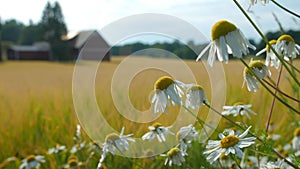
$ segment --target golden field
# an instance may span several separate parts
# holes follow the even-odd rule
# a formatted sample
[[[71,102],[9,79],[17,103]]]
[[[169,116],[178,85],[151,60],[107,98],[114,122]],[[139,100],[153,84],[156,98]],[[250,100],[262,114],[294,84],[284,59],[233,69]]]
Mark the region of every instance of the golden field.
[[[73,141],[73,136],[78,122],[73,104],[72,91],[72,79],[74,67],[73,63],[42,62],[38,61],[7,61],[0,64],[0,122],[0,162],[11,156],[24,157],[28,155],[45,151],[56,144],[72,145]],[[244,67],[239,61],[230,61],[229,64],[215,64],[214,66],[224,66],[226,82],[217,82],[226,84],[226,88],[222,89],[226,92],[226,99],[224,104],[230,105],[238,101],[253,104],[253,109],[258,115],[248,122],[254,125],[256,130],[265,128],[266,123],[272,100],[272,96],[261,88],[257,93],[249,93],[245,85],[242,89],[243,79],[242,74]],[[95,88],[98,105],[109,124],[119,129],[123,126],[126,126],[126,132],[133,133],[137,136],[143,134],[150,123],[136,123],[126,119],[119,114],[115,107],[110,94],[111,90],[111,80],[115,70],[122,61],[123,57],[113,57],[111,62],[103,62],[98,70],[95,82]],[[158,78],[168,73],[157,69],[149,69],[137,73],[131,81],[128,91],[129,98],[133,106],[137,109],[142,111],[150,108],[149,95],[153,89],[153,85]],[[299,115],[292,113],[280,103],[276,102],[273,114],[272,121],[278,126],[276,132],[291,139],[293,130],[288,133],[284,127],[294,120],[299,119]],[[157,65],[169,67],[172,71],[177,72],[176,77],[181,81],[188,83],[192,83],[184,72],[177,64],[178,60],[168,59],[156,59],[143,57],[137,59],[128,67],[128,71],[133,67],[142,63],[153,63]],[[202,63],[193,61],[185,61],[188,66],[192,71],[196,79],[197,83],[203,86],[209,99],[211,98],[211,86],[210,79],[205,68]],[[176,113],[170,115],[172,111],[177,112],[178,106],[170,109],[169,115],[162,115],[155,120],[170,125],[176,120]],[[289,81],[285,78],[289,77],[284,71],[280,85],[280,89],[292,95],[293,95]],[[207,108],[201,108],[199,113],[201,118],[205,118],[208,111]],[[272,79],[276,80],[278,72],[276,69],[271,69],[272,75]],[[294,64],[299,68],[300,62],[298,59]],[[297,108],[298,105],[290,101],[293,106]],[[126,81],[126,75],[123,75],[124,81]],[[225,121],[221,125],[228,125]],[[122,90],[113,88],[112,90]]]

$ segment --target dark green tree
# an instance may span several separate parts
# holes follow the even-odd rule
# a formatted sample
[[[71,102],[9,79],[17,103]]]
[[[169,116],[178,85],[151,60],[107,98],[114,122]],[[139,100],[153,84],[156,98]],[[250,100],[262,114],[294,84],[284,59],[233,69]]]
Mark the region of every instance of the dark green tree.
[[[44,40],[43,39],[41,28],[42,27],[38,24],[34,24],[30,19],[30,22],[28,26],[27,26],[23,29],[21,37],[20,42],[22,45],[31,45],[35,42],[40,41]]]
[[[2,56],[2,21],[0,17],[0,61],[1,63],[3,59]]]
[[[22,31],[24,28],[25,27],[23,23],[18,22],[14,19],[9,20],[5,21],[1,28],[2,38],[3,41],[9,41],[15,43],[19,43],[19,41]]]
[[[49,42],[51,46],[53,57],[53,59],[58,60],[64,60],[68,59],[67,52],[67,43],[63,42],[60,38],[67,33],[67,27],[65,23],[64,18],[61,7],[60,6],[58,2],[55,2],[53,6],[48,1],[43,12],[42,18],[40,24],[43,36],[43,39]]]

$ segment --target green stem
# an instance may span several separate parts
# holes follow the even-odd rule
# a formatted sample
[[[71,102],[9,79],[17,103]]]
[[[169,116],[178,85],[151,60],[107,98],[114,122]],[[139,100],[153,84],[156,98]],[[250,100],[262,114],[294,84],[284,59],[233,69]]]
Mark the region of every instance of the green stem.
[[[280,66],[280,70],[277,81],[275,90],[273,100],[272,98],[272,102],[270,110],[268,119],[266,128],[266,132],[268,132],[269,127],[273,111],[273,110],[275,103],[275,97],[277,94],[279,86],[280,79],[281,79],[282,70],[283,68],[281,64]]]
[[[284,60],[277,52],[274,48],[269,42],[267,38],[267,37],[264,36],[264,35],[252,20],[245,10],[241,7],[241,5],[236,1],[238,0],[233,0],[237,6],[248,20],[255,29],[259,34],[264,41],[269,47],[280,61],[284,67],[292,77],[297,84],[299,86],[300,86],[300,82],[298,80],[293,74],[289,68],[286,64]]]
[[[204,125],[205,125],[214,130],[215,130],[215,128],[207,124],[203,121],[196,115],[184,105],[181,106],[194,117],[196,118],[198,122],[201,126],[207,136],[208,137],[209,137],[208,133],[204,127]]]
[[[300,103],[300,100],[289,95],[285,93],[279,89],[277,87],[277,91],[284,96],[296,102]],[[271,83],[264,79],[262,80],[268,85],[274,89],[276,89],[276,87],[271,84]]]
[[[288,9],[274,0],[271,0],[272,2],[280,8],[289,13],[295,16],[296,17],[300,18],[300,15]]]
[[[239,169],[243,169],[242,168],[238,162],[236,157],[233,155],[231,155],[231,157],[235,162]]]
[[[246,66],[249,71],[250,71],[251,75],[255,76],[255,77],[262,86],[273,96],[279,101],[287,107],[295,112],[299,115],[300,115],[300,111],[298,110],[297,110],[291,106],[287,103],[272,92],[263,82],[253,71],[248,65],[242,58],[240,58],[241,62]]]

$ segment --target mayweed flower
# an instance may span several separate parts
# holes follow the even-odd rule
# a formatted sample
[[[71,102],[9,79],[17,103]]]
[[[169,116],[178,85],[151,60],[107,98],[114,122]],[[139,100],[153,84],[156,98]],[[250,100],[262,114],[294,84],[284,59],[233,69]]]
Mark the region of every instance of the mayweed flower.
[[[189,87],[186,92],[186,101],[185,105],[187,108],[191,107],[193,109],[197,109],[201,107],[199,106],[202,106],[204,102],[208,102],[207,101],[204,90],[203,90],[202,86],[198,85],[192,85],[194,86]]]
[[[258,0],[250,0],[250,7],[249,8],[258,2],[256,1]],[[262,4],[263,5],[267,5],[265,4],[269,3],[269,0],[260,0]],[[249,9],[248,8],[248,10],[249,10]]]
[[[105,141],[104,145],[103,143],[102,152],[103,152],[99,161],[98,165],[98,169],[102,167],[102,164],[104,160],[109,152],[114,155],[116,150],[120,151],[121,152],[125,150],[123,149],[128,150],[129,148],[129,143],[127,142],[134,142],[136,141],[132,138],[129,138],[134,134],[123,135],[124,133],[124,126],[121,131],[120,135],[116,134],[117,133],[112,133],[106,136]]]
[[[219,61],[227,63],[229,59],[228,55],[231,54],[235,57],[240,59],[243,55],[247,55],[249,52],[248,47],[253,49],[255,51],[255,47],[251,44],[249,42],[245,37],[241,31],[233,24],[225,20],[221,20],[221,21],[216,22],[213,26],[211,30],[211,35],[212,41],[208,46],[204,48],[195,61],[199,61],[202,56],[209,50],[208,61],[208,65],[212,66],[217,57]]]
[[[152,103],[154,103],[154,112],[157,113],[162,112],[166,112],[166,108],[167,104],[169,107],[170,103],[171,101],[174,106],[175,102],[176,104],[181,105],[181,98],[183,94],[183,92],[181,88],[179,87],[183,87],[186,85],[185,84],[172,78],[167,76],[163,76],[156,81],[154,87],[155,93],[152,99]]]
[[[261,79],[265,78],[267,76],[271,76],[271,73],[266,65],[262,62],[258,60],[252,61],[252,59],[249,65],[250,69],[254,72],[257,77]],[[245,83],[246,81],[248,90],[252,92],[256,92],[259,88],[258,87],[258,81],[254,75],[252,73],[246,66],[244,69],[243,75],[244,77],[244,81]]]
[[[83,142],[75,144],[71,149],[70,152],[73,154],[81,150],[85,147],[86,143],[84,140]]]
[[[294,151],[300,151],[300,127],[299,127],[295,129],[294,133],[294,137],[292,141],[292,147]]]
[[[257,169],[264,165],[268,162],[268,157],[252,156],[248,156],[248,159],[244,160],[242,160],[240,165],[241,165],[242,168],[253,169]]]
[[[56,144],[56,146],[52,148],[51,147],[48,151],[48,154],[54,154],[52,153],[57,154],[65,150],[66,150],[66,146],[62,145]]]
[[[70,157],[69,155],[68,161],[69,162],[62,167],[65,169],[79,169],[77,168],[81,167],[86,165],[84,163],[79,161],[77,157],[78,156],[72,155]]]
[[[280,61],[274,53],[267,44],[266,47],[257,53],[256,56],[258,56],[265,52],[266,52],[266,56],[265,65],[267,66],[271,65],[269,66],[274,67],[277,69],[279,68],[280,62]],[[277,42],[277,40],[272,40],[268,42],[275,50],[275,46]]]
[[[164,164],[165,165],[169,164],[169,166],[172,166],[174,164],[178,166],[181,166],[183,162],[185,162],[184,156],[187,155],[184,152],[179,149],[179,148],[176,147],[171,149],[166,153],[168,154],[161,154],[161,156],[167,157]]]
[[[288,165],[288,164],[283,161],[285,160],[278,160],[275,162],[268,162],[265,164],[260,166],[260,169],[292,169],[294,168]]]
[[[233,106],[223,106],[224,111],[221,113],[224,115],[231,115],[231,114],[236,117],[236,116],[241,115],[246,115],[247,118],[251,119],[250,115],[248,114],[252,114],[256,115],[256,113],[249,108],[251,108],[251,104],[244,104],[240,102],[235,103]]]
[[[278,53],[278,54],[283,56],[286,60],[289,60],[289,58],[294,59],[299,55],[300,51],[300,47],[299,45],[295,43],[295,41],[292,36],[288,35],[283,35],[279,37],[276,44],[275,49]]]
[[[245,138],[245,137],[248,133],[251,127],[251,126],[247,128],[245,132],[237,136],[233,130],[229,130],[229,131],[226,136],[220,132],[219,137],[222,140],[209,140],[207,146],[205,147],[209,150],[207,150],[202,154],[208,154],[207,158],[206,159],[211,163],[212,163],[218,159],[224,152],[226,157],[227,155],[231,154],[229,153],[236,154],[240,159],[243,155],[243,153],[241,149],[242,148],[248,147],[256,142],[253,141],[257,138],[253,137],[249,137]]]
[[[33,155],[31,155],[27,156],[24,160],[23,158],[22,163],[19,167],[19,169],[27,168],[26,169],[36,168],[36,169],[40,167],[41,163],[45,163],[45,161],[44,156],[38,155],[37,156]]]
[[[167,134],[171,134],[174,135],[174,133],[170,131],[169,132],[169,128],[171,128],[171,126],[167,127],[162,126],[162,124],[158,123],[154,123],[153,125],[148,127],[148,129],[151,131],[146,133],[142,136],[142,140],[149,140],[149,141],[153,140],[155,136],[156,136],[159,142],[165,142],[166,140],[166,136]]]
[[[193,127],[190,123],[190,125],[182,127],[181,127],[179,131],[177,132],[176,137],[179,143],[180,148],[185,154],[187,150],[187,147],[191,146],[191,143],[192,141],[197,139],[198,137],[198,133],[195,128],[196,127]]]

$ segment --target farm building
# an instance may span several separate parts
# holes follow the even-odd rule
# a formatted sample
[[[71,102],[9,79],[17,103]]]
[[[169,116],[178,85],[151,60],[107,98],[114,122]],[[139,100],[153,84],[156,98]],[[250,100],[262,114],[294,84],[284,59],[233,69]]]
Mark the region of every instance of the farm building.
[[[68,33],[63,39],[69,42],[70,50],[70,57],[76,60],[80,53],[81,59],[88,60],[99,60],[101,59],[106,61],[110,61],[110,47],[106,41],[104,39],[99,33],[98,31],[94,30],[90,30],[86,31],[82,31],[77,33],[71,32]]]
[[[49,60],[51,59],[51,55],[50,46],[48,43],[44,42],[42,43],[35,43],[34,45],[30,46],[13,45],[7,49],[7,59],[10,60]]]

